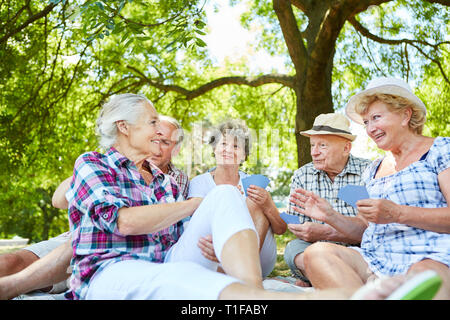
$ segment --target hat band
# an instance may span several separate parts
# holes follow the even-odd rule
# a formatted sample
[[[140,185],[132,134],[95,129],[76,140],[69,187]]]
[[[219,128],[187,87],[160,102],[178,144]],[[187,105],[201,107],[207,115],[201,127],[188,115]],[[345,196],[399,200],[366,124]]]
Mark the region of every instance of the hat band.
[[[338,133],[350,134],[351,136],[351,132],[335,128],[329,126],[321,125],[319,126],[314,126],[313,125],[312,130],[317,131],[324,131]]]

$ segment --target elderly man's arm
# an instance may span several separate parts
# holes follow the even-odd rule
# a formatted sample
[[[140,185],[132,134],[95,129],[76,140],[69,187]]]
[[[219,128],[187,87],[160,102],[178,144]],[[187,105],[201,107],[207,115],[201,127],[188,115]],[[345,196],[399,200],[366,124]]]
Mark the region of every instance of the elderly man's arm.
[[[71,240],[68,240],[45,256],[39,259],[24,269],[14,274],[0,278],[0,299],[10,299],[19,295],[35,290],[51,286],[54,284],[66,279],[71,275],[70,264],[70,260],[72,256]]]
[[[331,226],[327,224],[323,224],[312,222],[306,222],[302,224],[288,224],[288,229],[298,238],[305,241],[313,243],[319,241],[323,240],[328,241],[338,242],[350,244],[357,244],[361,242],[361,238],[358,232],[349,232],[349,234],[345,234],[337,230]],[[358,221],[348,222],[351,223],[358,223]]]
[[[67,178],[57,187],[57,188],[54,193],[52,199],[52,204],[55,208],[62,209],[68,209],[68,202],[65,196],[70,187],[70,184],[72,180],[72,176]]]
[[[351,217],[345,216],[335,211],[329,203],[324,199],[311,192],[301,188],[298,188],[291,194],[290,201],[298,206],[293,207],[295,211],[325,223],[331,226],[340,233],[340,236],[347,237],[354,240],[361,239],[364,232],[368,225],[367,221],[359,215],[355,217]]]

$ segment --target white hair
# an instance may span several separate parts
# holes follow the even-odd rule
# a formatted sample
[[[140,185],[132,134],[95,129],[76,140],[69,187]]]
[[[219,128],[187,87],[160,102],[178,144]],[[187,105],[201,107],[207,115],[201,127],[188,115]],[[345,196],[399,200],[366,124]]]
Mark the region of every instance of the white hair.
[[[145,96],[137,94],[126,94],[114,95],[103,105],[96,122],[96,132],[99,137],[99,143],[101,147],[108,149],[116,142],[118,130],[116,122],[122,120],[132,124],[136,124],[139,117],[143,112],[146,104],[153,105]]]
[[[176,129],[176,136],[177,134],[176,143],[177,145],[181,143],[183,141],[184,137],[184,131],[182,127],[178,121],[174,118],[169,116],[163,115],[159,115],[159,117],[160,121],[164,121],[168,122],[173,125]]]

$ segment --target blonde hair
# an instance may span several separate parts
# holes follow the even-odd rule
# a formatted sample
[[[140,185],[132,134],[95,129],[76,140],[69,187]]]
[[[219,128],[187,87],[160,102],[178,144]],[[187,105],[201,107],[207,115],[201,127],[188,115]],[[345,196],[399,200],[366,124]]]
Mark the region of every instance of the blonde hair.
[[[399,112],[407,108],[411,108],[412,114],[408,125],[410,129],[414,132],[418,134],[422,134],[423,129],[426,118],[426,111],[423,109],[417,106],[409,100],[405,98],[399,96],[387,94],[376,93],[376,94],[369,95],[362,97],[359,104],[355,106],[355,112],[360,115],[365,114],[368,110],[369,106],[375,102],[378,101],[385,103],[389,111],[394,112]]]

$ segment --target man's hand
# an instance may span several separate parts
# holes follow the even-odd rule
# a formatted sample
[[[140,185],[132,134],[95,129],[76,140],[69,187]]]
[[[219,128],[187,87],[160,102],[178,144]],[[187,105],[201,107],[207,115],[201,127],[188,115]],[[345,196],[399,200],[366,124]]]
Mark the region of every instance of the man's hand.
[[[315,242],[321,240],[328,240],[327,237],[331,227],[330,226],[312,222],[306,222],[302,224],[288,224],[288,229],[298,238],[305,241],[310,242]]]
[[[292,209],[311,218],[324,222],[328,222],[328,219],[335,214],[334,210],[327,200],[324,199],[311,192],[301,188],[296,188],[290,197],[290,202],[298,206],[292,206]]]

